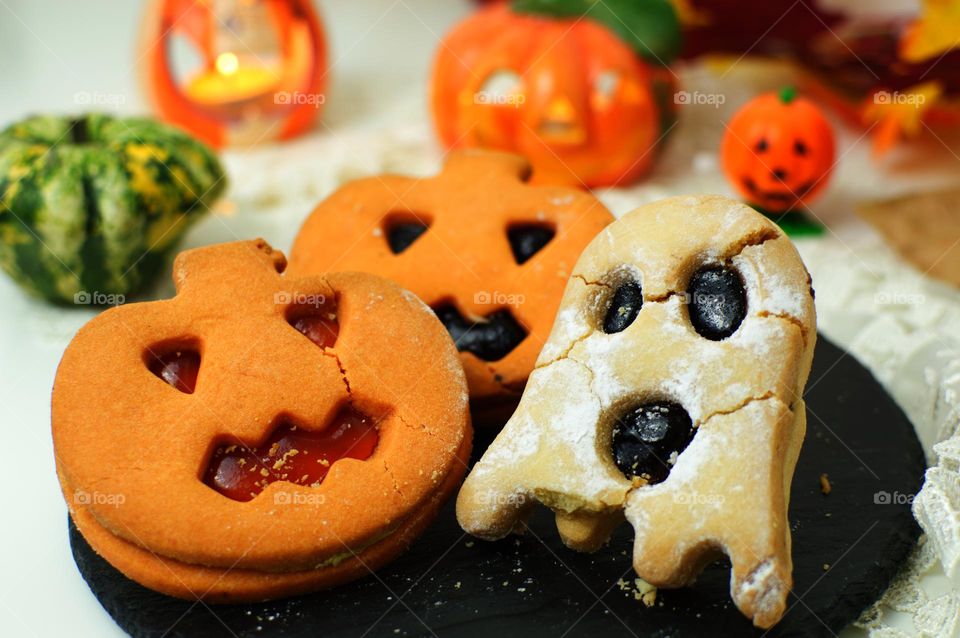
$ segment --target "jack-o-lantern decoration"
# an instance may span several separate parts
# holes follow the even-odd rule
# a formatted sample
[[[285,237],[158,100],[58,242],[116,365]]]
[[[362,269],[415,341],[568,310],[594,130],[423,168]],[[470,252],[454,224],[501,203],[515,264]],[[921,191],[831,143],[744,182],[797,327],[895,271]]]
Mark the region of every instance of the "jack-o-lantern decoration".
[[[533,182],[593,187],[630,182],[650,170],[658,152],[658,144],[673,124],[674,74],[662,64],[666,52],[646,51],[651,57],[646,61],[611,29],[590,17],[559,16],[518,10],[517,4],[501,3],[482,9],[456,27],[438,47],[432,78],[432,109],[439,137],[449,147],[480,147],[521,153],[533,163]],[[550,7],[564,3],[542,3]],[[675,16],[668,7],[667,18]]]
[[[614,218],[596,198],[578,189],[526,184],[531,166],[521,157],[487,151],[465,150],[452,153],[439,176],[423,179],[386,175],[351,182],[320,203],[301,228],[291,252],[290,275],[302,276],[344,270],[361,270],[389,278],[421,297],[436,312],[460,348],[477,425],[501,425],[515,406],[554,319],[566,281],[582,249]]]
[[[322,23],[310,0],[151,0],[143,24],[139,62],[146,95],[162,119],[186,129],[213,146],[246,146],[260,142],[293,137],[309,129],[319,116],[325,100],[327,65],[326,41]]]
[[[174,266],[178,292],[174,299],[114,307],[80,329],[61,359],[52,396],[52,426],[58,474],[73,521],[93,548],[119,570],[141,584],[173,596],[219,602],[262,600],[331,586],[369,573],[402,551],[429,522],[463,476],[471,442],[466,382],[453,342],[422,301],[384,279],[358,272],[297,279],[280,276],[286,260],[261,240],[201,248],[180,254]]]
[[[739,110],[728,125],[722,141],[721,154],[723,169],[728,179],[747,202],[767,212],[782,213],[795,209],[817,197],[827,184],[834,164],[835,144],[832,128],[818,106],[808,99],[798,96],[791,87],[756,97]]]

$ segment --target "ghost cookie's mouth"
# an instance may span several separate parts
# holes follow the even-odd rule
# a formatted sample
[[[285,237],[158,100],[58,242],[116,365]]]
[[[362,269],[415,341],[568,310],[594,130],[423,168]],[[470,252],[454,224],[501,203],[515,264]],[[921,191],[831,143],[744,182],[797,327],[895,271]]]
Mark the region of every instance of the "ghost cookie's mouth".
[[[654,484],[664,482],[676,462],[679,454],[683,452],[693,439],[695,429],[688,413],[680,404],[664,401],[631,407],[616,418],[611,437],[611,449],[614,462],[620,471],[635,483]]]

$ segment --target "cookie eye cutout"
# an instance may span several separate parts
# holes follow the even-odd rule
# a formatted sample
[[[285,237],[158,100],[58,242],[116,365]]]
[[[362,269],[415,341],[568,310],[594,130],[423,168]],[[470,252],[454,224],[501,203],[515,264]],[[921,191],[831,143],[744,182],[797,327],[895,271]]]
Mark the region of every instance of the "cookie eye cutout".
[[[634,281],[627,281],[619,285],[612,296],[602,324],[603,332],[610,334],[621,332],[631,325],[636,318],[642,307],[643,301],[641,284]]]
[[[298,294],[294,297],[296,302],[287,309],[286,317],[289,324],[320,348],[329,348],[334,346],[339,335],[339,324],[335,300],[329,299],[323,295]]]
[[[198,343],[192,342],[187,342],[177,345],[163,344],[152,347],[145,352],[145,361],[150,372],[163,381],[180,392],[191,395],[195,390],[201,362]]]
[[[555,228],[547,224],[539,223],[521,223],[512,225],[507,230],[507,237],[516,263],[521,266],[542,249],[554,238],[556,233]]]
[[[669,474],[679,454],[690,444],[695,432],[690,416],[681,405],[671,402],[655,402],[631,408],[617,419],[612,430],[611,449],[615,464],[628,479],[638,478],[649,484],[662,483]]]
[[[518,346],[527,336],[527,332],[517,321],[509,310],[505,309],[498,310],[475,322],[468,321],[452,303],[445,303],[436,307],[434,311],[447,330],[454,341],[458,351],[471,353],[485,361],[493,362],[504,358]]]
[[[725,266],[704,266],[693,275],[688,286],[688,309],[691,323],[698,334],[709,340],[720,341],[732,335],[739,327],[747,314],[747,299],[743,281],[739,273],[735,269]]]
[[[322,431],[305,430],[288,420],[282,418],[268,437],[258,446],[250,447],[237,440],[218,446],[214,451],[203,475],[203,482],[224,496],[237,501],[251,501],[273,482],[282,481],[305,487],[317,487],[322,483],[334,463],[344,458],[367,460],[376,449],[379,439],[377,424],[373,418],[347,405],[340,409],[332,420]]]
[[[401,213],[387,216],[383,229],[391,252],[396,255],[403,253],[427,231],[433,221],[423,215],[408,213]]]

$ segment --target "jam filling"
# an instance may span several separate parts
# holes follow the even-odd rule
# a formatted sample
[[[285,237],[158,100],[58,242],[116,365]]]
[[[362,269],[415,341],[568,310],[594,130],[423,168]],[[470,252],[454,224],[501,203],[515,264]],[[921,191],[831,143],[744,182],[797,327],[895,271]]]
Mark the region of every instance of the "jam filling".
[[[320,485],[335,462],[344,458],[364,460],[372,455],[377,445],[379,437],[375,420],[349,406],[339,411],[333,420],[321,431],[305,430],[289,422],[281,422],[263,443],[252,448],[239,442],[219,446],[214,452],[204,475],[204,483],[231,499],[238,501],[250,501],[273,482],[282,481],[305,487],[315,487]]]
[[[200,364],[200,354],[193,350],[183,349],[152,357],[148,366],[151,372],[171,386],[183,393],[192,394],[195,390]]]
[[[391,251],[394,254],[400,254],[406,250],[422,235],[428,230],[429,224],[420,221],[414,220],[412,221],[401,221],[390,224],[387,229],[387,241]]]
[[[548,244],[555,236],[554,228],[541,224],[519,224],[510,227],[507,231],[508,239],[515,260],[518,265],[523,264]]]
[[[527,335],[527,331],[522,327],[509,310],[505,309],[496,311],[476,322],[469,321],[451,304],[445,304],[433,309],[437,316],[443,324],[454,341],[458,351],[471,353],[485,361],[497,361],[505,357],[519,345]]]
[[[317,312],[304,315],[295,318],[290,321],[291,325],[318,346],[322,348],[329,348],[335,344],[339,334],[339,324],[335,313],[321,309]]]

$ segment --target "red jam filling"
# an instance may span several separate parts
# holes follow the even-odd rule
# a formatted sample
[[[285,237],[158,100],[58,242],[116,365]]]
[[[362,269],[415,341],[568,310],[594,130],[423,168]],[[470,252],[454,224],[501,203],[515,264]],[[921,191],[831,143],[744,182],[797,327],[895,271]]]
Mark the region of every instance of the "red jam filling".
[[[200,357],[197,352],[190,350],[178,350],[154,357],[150,363],[149,368],[152,373],[170,385],[183,393],[192,394],[195,390],[200,364]]]
[[[343,458],[368,459],[378,444],[378,433],[374,420],[350,407],[339,410],[332,422],[323,431],[307,431],[288,423],[281,423],[261,445],[255,448],[237,444],[221,446],[215,450],[205,474],[204,483],[233,500],[248,502],[274,481],[285,481],[305,487],[316,487],[323,481],[333,463]]]
[[[321,310],[319,312],[301,316],[291,321],[292,326],[321,348],[332,347],[336,342],[339,332],[339,326],[335,312]]]

